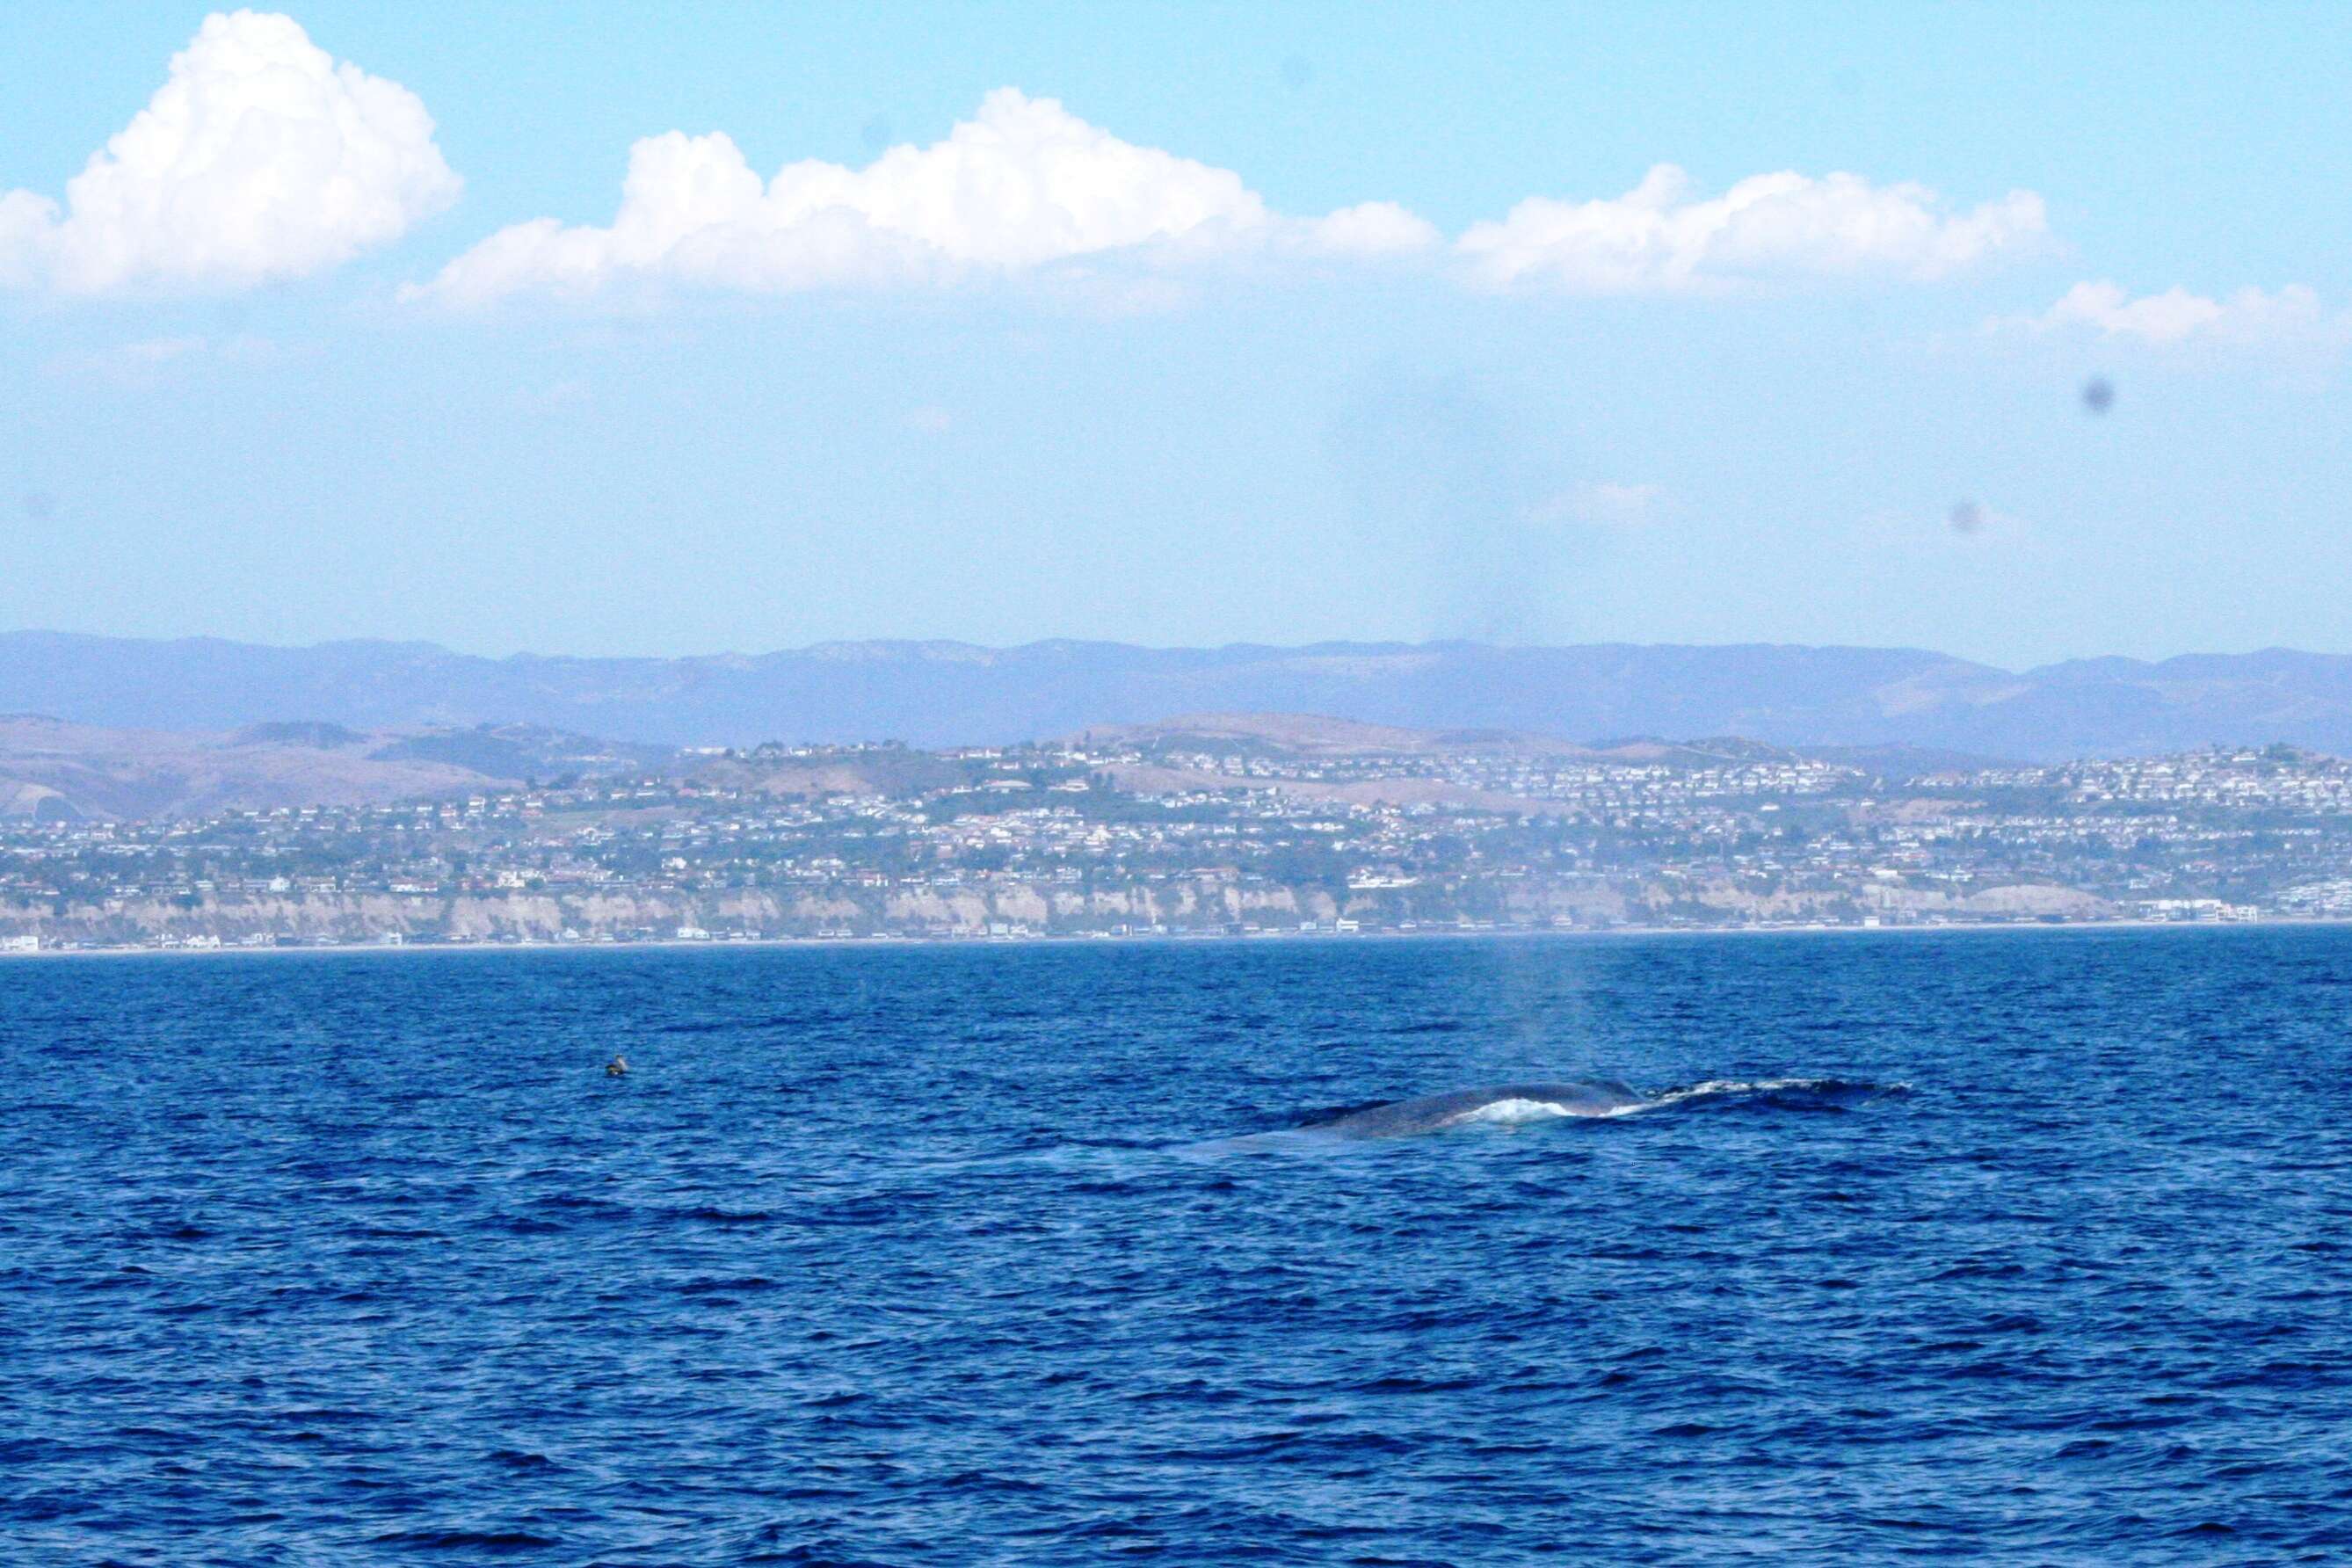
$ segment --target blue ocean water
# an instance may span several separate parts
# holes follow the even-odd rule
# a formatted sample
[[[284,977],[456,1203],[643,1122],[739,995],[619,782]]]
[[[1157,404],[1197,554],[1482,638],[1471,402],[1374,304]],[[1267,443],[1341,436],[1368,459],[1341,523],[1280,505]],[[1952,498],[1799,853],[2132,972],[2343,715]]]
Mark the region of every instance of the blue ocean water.
[[[1183,1563],[2346,1562],[2352,1541],[2352,931],[2126,932],[33,960],[0,963],[0,1561],[16,1563]],[[1810,1088],[1713,1091],[1630,1115],[1358,1141],[1286,1131],[1378,1099],[1589,1073],[1654,1092],[1705,1081],[1828,1080]]]

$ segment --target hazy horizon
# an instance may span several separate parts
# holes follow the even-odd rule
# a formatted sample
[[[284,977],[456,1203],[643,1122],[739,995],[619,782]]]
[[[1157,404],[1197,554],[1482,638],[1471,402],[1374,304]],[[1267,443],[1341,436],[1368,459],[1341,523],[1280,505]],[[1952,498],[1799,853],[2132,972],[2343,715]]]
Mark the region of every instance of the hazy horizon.
[[[2226,647],[2189,647],[2147,655],[2099,650],[2070,654],[2032,664],[2006,663],[1950,648],[1916,643],[1816,642],[1766,638],[1701,642],[1642,637],[1514,639],[1462,636],[1383,638],[1342,636],[1286,639],[1236,638],[1223,641],[1148,641],[1127,637],[1045,635],[1011,641],[985,642],[947,636],[883,634],[822,638],[771,646],[710,647],[651,649],[467,645],[433,637],[359,631],[298,640],[236,637],[206,632],[133,634],[56,626],[0,626],[0,638],[53,637],[144,644],[208,642],[290,654],[341,645],[430,647],[462,658],[673,662],[772,657],[856,647],[951,647],[999,653],[1064,645],[1123,648],[1153,653],[1216,653],[1253,648],[1289,654],[1330,647],[1404,650],[1446,647],[1529,652],[1616,647],[1657,650],[1736,651],[1742,648],[1927,654],[2017,675],[2065,664],[2117,659],[2149,665],[2196,658],[2240,658],[2283,653],[2322,658],[2352,658],[2352,646],[2332,648],[2271,642]]]

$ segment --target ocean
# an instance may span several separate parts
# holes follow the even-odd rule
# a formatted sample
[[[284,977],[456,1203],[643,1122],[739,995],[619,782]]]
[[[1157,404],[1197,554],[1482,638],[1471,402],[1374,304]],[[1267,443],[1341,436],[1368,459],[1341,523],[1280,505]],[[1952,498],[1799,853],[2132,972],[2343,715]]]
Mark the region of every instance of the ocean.
[[[30,959],[0,963],[0,1563],[75,1564],[1413,1563],[2344,1563],[2352,1552],[2352,930],[2254,930]],[[1497,1083],[1620,1079],[1639,1100],[1609,1116],[1496,1115],[1387,1138],[1313,1130],[1373,1102]]]

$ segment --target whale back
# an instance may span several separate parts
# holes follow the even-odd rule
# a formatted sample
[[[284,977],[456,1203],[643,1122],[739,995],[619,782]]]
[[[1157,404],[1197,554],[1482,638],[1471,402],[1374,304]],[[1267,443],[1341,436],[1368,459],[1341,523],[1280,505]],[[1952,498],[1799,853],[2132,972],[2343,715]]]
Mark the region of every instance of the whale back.
[[[1605,1079],[1572,1081],[1513,1083],[1457,1090],[1390,1102],[1351,1112],[1311,1129],[1346,1138],[1376,1138],[1410,1136],[1473,1122],[1512,1124],[1569,1117],[1607,1117],[1623,1114],[1650,1103],[1623,1083]]]

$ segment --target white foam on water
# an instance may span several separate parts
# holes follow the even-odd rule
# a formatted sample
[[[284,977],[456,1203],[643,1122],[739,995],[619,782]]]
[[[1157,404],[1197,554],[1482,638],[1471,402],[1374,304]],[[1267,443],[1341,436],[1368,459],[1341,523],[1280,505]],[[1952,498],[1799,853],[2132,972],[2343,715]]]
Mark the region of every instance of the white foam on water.
[[[1909,1085],[1899,1082],[1880,1087],[1833,1079],[1790,1078],[1756,1080],[1708,1080],[1660,1093],[1639,1109],[1654,1109],[1696,1100],[1736,1095],[1796,1091],[1853,1091],[1865,1098],[1906,1093]]]
[[[1445,1127],[1472,1123],[1510,1126],[1571,1117],[1613,1117],[1647,1108],[1641,1103],[1604,1107],[1572,1106],[1558,1102],[1520,1098],[1508,1098],[1487,1102],[1447,1120]]]
[[[1828,1088],[1830,1080],[1812,1079],[1776,1079],[1760,1080],[1707,1080],[1659,1094],[1651,1103],[1660,1105],[1702,1097],[1744,1093],[1761,1093]]]

